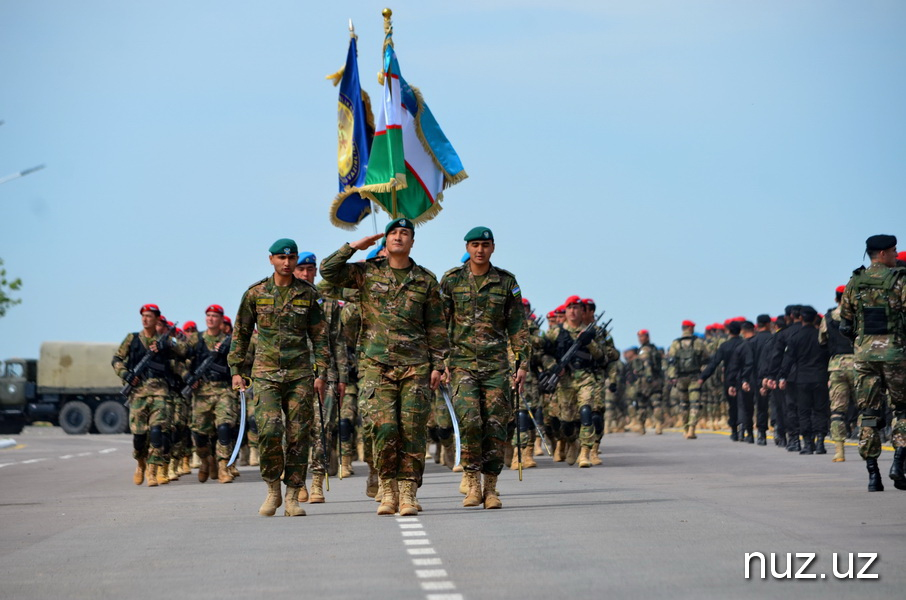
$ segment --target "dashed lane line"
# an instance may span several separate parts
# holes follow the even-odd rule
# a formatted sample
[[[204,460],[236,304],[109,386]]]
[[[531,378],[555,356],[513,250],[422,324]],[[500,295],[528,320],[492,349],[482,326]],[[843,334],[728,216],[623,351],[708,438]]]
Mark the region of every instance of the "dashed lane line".
[[[426,600],[463,600],[463,595],[459,593],[446,593],[456,591],[456,586],[445,568],[438,568],[443,566],[442,559],[436,556],[437,552],[429,540],[422,524],[417,517],[399,517],[397,520],[408,554],[413,557],[412,562],[422,591],[426,593]]]
[[[93,452],[85,452],[74,454],[60,455],[62,456],[56,457],[61,460],[68,460],[74,458],[91,456],[97,454],[109,454],[118,450],[117,448],[107,448]],[[12,462],[0,463],[0,468],[16,465],[24,465],[33,464],[49,460],[48,458],[34,458],[25,460]]]

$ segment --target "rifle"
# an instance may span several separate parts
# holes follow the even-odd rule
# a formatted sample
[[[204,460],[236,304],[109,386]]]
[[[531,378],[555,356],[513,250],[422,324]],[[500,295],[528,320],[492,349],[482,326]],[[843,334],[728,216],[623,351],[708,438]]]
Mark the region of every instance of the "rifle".
[[[539,390],[543,393],[549,394],[554,392],[561,378],[560,373],[569,366],[569,364],[580,348],[580,342],[586,334],[593,331],[599,320],[604,316],[603,311],[600,315],[596,316],[595,320],[585,328],[559,360],[555,366],[541,374],[538,382]],[[604,326],[605,331],[607,326],[612,320]]]
[[[214,364],[216,357],[225,355],[229,353],[232,335],[228,335],[220,344],[220,348],[215,351],[209,351],[204,359],[190,376],[185,380],[185,384],[180,393],[183,397],[187,399],[191,396],[195,383],[204,379],[209,375],[211,371],[217,371],[217,365]]]
[[[124,403],[128,402],[129,396],[135,387],[132,384],[133,379],[142,377],[149,363],[153,357],[153,352],[149,349],[140,361],[136,364],[134,368],[129,371],[124,378],[126,382],[120,393],[124,399]],[[158,336],[155,340],[159,352],[162,348],[161,345],[165,339],[174,332],[178,323],[174,323],[168,330]]]

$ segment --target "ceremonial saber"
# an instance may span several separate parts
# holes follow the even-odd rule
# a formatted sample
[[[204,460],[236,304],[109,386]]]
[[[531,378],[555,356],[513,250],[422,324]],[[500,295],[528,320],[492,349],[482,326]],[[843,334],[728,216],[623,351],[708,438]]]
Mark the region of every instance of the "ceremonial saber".
[[[554,456],[549,446],[547,441],[542,432],[542,429],[535,417],[528,404],[523,394],[519,394],[525,408],[535,427],[536,431],[540,438],[544,447],[547,451],[549,456]],[[518,428],[518,421],[517,426]]]
[[[238,437],[232,454],[227,466],[232,466],[239,454],[242,443],[242,439],[245,432],[246,422],[246,393],[244,389],[240,389],[240,423]]]
[[[16,173],[0,178],[0,184],[16,179],[45,168],[44,164],[29,168],[28,168]]]
[[[450,391],[448,385],[441,385],[440,387],[442,395],[450,413],[454,431],[455,441],[455,464],[460,464],[461,458],[461,444],[460,429],[452,403]]]

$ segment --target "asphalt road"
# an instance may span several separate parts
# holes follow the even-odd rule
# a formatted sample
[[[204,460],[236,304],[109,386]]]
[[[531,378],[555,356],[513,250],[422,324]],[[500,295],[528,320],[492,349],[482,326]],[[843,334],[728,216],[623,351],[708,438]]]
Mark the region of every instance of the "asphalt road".
[[[906,492],[895,490],[886,477],[892,454],[886,451],[881,460],[887,492],[866,493],[867,473],[854,448],[848,448],[848,462],[835,464],[826,456],[795,456],[778,449],[730,442],[725,435],[705,433],[692,442],[673,430],[662,435],[609,434],[603,446],[604,466],[581,470],[545,457],[518,482],[516,472],[505,470],[499,484],[504,510],[462,509],[457,474],[430,463],[419,496],[425,511],[413,518],[377,517],[376,503],[364,496],[364,465],[357,463],[356,476],[341,481],[332,477],[326,504],[307,506],[307,518],[261,517],[256,512],[267,491],[255,467],[244,467],[235,484],[198,483],[194,475],[162,487],[133,486],[130,436],[69,436],[54,428],[30,428],[14,438],[19,445],[0,450],[0,599],[187,597],[195,599],[284,598],[452,599],[461,598],[797,598],[898,598],[906,585]],[[833,572],[835,552],[838,570],[847,571],[850,554],[869,553],[879,555],[864,573],[880,575],[877,579],[838,579]],[[788,553],[793,553],[794,574],[808,559],[794,553],[817,555],[801,574],[816,574],[816,579],[772,578],[770,555],[775,552],[777,572],[785,571]],[[745,579],[745,554],[759,552],[767,558],[767,579],[761,579],[757,559],[752,562],[752,577]],[[854,576],[868,559],[856,557]]]

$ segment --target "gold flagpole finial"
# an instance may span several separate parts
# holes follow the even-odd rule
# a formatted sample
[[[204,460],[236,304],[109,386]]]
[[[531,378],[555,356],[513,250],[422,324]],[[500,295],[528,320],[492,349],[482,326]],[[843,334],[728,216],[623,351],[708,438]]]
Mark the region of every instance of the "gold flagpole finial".
[[[393,31],[391,18],[392,16],[392,11],[389,7],[382,10],[382,14],[384,19],[384,30],[385,36],[392,36]],[[388,39],[390,40],[385,41],[385,46],[388,42],[392,47],[392,39]]]

